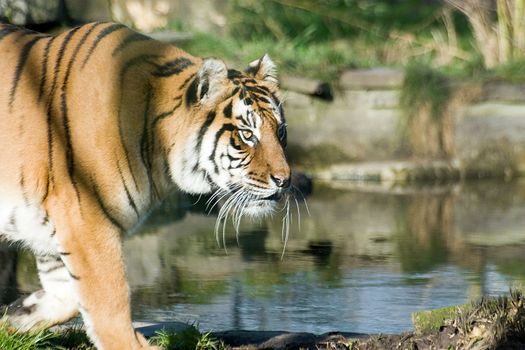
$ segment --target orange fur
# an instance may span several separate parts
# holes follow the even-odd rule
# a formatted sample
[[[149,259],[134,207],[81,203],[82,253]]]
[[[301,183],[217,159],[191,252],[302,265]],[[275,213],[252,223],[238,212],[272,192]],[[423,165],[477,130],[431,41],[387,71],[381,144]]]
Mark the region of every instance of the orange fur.
[[[38,254],[60,256],[76,293],[74,297],[88,327],[88,333],[100,349],[132,349],[149,348],[144,338],[133,330],[121,246],[122,234],[136,226],[171,190],[174,182],[183,190],[194,193],[205,192],[217,188],[227,189],[228,182],[254,191],[250,198],[256,208],[270,206],[265,199],[289,184],[290,171],[276,130],[285,123],[277,101],[277,84],[269,59],[263,58],[249,68],[252,73],[228,72],[221,61],[196,58],[175,47],[149,39],[119,25],[108,23],[91,23],[53,37],[46,36],[9,26],[0,26],[0,79],[3,87],[0,91],[0,235],[4,232],[8,239],[22,241]],[[25,227],[20,218],[31,216],[44,232],[37,240],[38,231],[22,236]],[[243,140],[238,130],[251,127],[258,139]],[[69,313],[46,320],[46,325],[60,322],[75,315]],[[246,112],[249,125],[233,115]],[[259,115],[251,120],[250,113]]]

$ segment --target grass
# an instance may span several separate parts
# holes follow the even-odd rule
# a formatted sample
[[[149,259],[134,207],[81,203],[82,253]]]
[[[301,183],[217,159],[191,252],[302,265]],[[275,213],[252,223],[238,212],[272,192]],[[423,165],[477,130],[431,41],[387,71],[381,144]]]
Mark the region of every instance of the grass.
[[[11,330],[5,325],[0,325],[0,349],[5,350],[95,350],[95,348],[90,342],[85,332],[77,328],[72,328],[62,332],[54,332],[46,330],[24,333]],[[202,333],[194,326],[190,326],[178,333],[173,332],[161,331],[150,339],[150,343],[169,349],[186,350],[222,350],[226,348],[223,343],[213,338],[210,333]]]
[[[443,111],[450,96],[450,84],[448,79],[444,74],[437,70],[423,64],[409,64],[405,71],[405,77],[400,97],[400,105],[403,110],[405,115],[409,120],[415,117],[423,106],[423,104],[428,104],[429,106],[432,119],[436,121],[442,117]]]
[[[180,44],[183,49],[194,55],[205,57],[217,57],[225,60],[232,66],[242,70],[252,61],[257,59],[268,53],[279,67],[280,73],[304,76],[332,81],[338,78],[340,71],[346,67],[356,66],[356,56],[348,47],[346,42],[330,41],[305,45],[288,39],[277,41],[267,38],[244,41],[240,41],[231,37],[221,37],[207,33],[198,33],[195,38],[188,42]]]
[[[357,68],[368,68],[378,66],[398,67],[406,70],[410,93],[416,92],[415,95],[431,99],[435,117],[439,115],[438,109],[442,100],[447,99],[447,87],[446,80],[469,80],[473,81],[502,80],[518,83],[525,82],[525,60],[515,60],[488,70],[484,68],[479,56],[474,50],[466,50],[468,57],[464,59],[455,59],[445,64],[437,64],[434,50],[438,48],[423,49],[436,44],[423,35],[406,42],[395,37],[376,37],[364,34],[350,39],[328,39],[322,42],[305,43],[300,40],[285,38],[277,40],[271,38],[241,39],[230,36],[220,36],[210,33],[197,33],[194,39],[178,45],[195,56],[208,57],[217,57],[225,60],[230,66],[240,69],[246,67],[248,63],[268,52],[279,68],[280,74],[301,76],[324,80],[334,83],[338,80],[341,72],[346,69]]]
[[[191,326],[178,333],[161,331],[149,341],[152,343],[165,348],[166,349],[189,350],[222,350],[226,348],[223,343],[213,338],[209,332],[205,333],[200,333],[198,329],[194,326]]]
[[[432,310],[419,311],[412,314],[412,320],[415,330],[420,334],[437,331],[442,327],[445,321],[453,319],[457,316],[460,308],[466,310],[466,304],[461,306],[450,306]]]
[[[47,330],[43,330],[25,333],[11,330],[5,325],[0,325],[0,349],[5,350],[52,350],[95,350],[94,346],[92,345],[84,332],[76,328],[72,328],[62,332],[54,332]]]

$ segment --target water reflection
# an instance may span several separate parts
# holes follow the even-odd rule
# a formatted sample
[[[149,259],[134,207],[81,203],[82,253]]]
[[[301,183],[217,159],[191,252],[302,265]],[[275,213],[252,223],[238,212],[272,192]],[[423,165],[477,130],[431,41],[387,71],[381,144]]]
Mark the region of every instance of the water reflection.
[[[302,209],[301,229],[293,225],[284,257],[280,216],[257,223],[244,222],[238,239],[230,229],[226,237],[226,247],[219,246],[213,233],[215,217],[205,215],[193,199],[177,195],[156,213],[140,232],[125,240],[125,253],[132,293],[134,317],[138,319],[200,322],[200,328],[218,330],[237,328],[324,332],[333,330],[392,333],[411,329],[410,313],[414,311],[462,303],[485,294],[506,293],[511,285],[525,283],[525,182],[501,183],[480,182],[471,184],[389,190],[372,187],[355,189],[347,183],[329,187],[317,186],[308,201],[310,216]],[[9,302],[19,293],[33,290],[38,287],[32,259],[27,253],[0,248],[0,303]]]

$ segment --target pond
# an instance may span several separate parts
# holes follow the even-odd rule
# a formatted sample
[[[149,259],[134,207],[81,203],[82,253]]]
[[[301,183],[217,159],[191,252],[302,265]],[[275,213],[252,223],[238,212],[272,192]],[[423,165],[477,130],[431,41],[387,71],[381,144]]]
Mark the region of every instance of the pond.
[[[280,216],[254,223],[245,220],[237,238],[231,225],[226,229],[225,248],[221,238],[218,245],[214,232],[216,215],[203,213],[204,199],[193,205],[197,199],[176,195],[157,211],[141,230],[125,240],[125,254],[132,295],[134,320],[177,321],[197,323],[201,329],[217,331],[232,329],[304,331],[318,333],[337,331],[372,333],[395,333],[412,329],[411,312],[464,303],[484,295],[498,295],[525,283],[525,182],[476,182],[468,184],[389,188],[377,184],[364,186],[353,183],[316,184],[312,195],[307,199],[309,215],[304,204],[300,204],[301,222],[298,226],[296,210],[284,256]],[[0,245],[0,303],[7,303],[19,295],[39,288],[31,254]]]

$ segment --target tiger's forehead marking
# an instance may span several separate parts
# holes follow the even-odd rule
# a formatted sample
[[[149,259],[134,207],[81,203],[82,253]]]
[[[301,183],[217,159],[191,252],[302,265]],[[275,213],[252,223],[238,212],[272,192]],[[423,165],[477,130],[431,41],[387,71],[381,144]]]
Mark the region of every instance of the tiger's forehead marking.
[[[253,129],[257,129],[261,126],[263,121],[261,116],[255,111],[251,105],[246,104],[245,100],[239,99],[234,106],[234,117],[241,121],[244,126],[249,127]]]
[[[263,119],[273,124],[279,125],[285,122],[282,114],[281,103],[270,89],[266,86],[260,84],[252,77],[235,70],[231,69],[228,72],[228,79],[230,79],[236,87],[240,101],[244,101],[244,104],[249,107],[244,110],[247,113],[255,113],[262,121]],[[243,108],[239,108],[238,113],[243,112]]]

